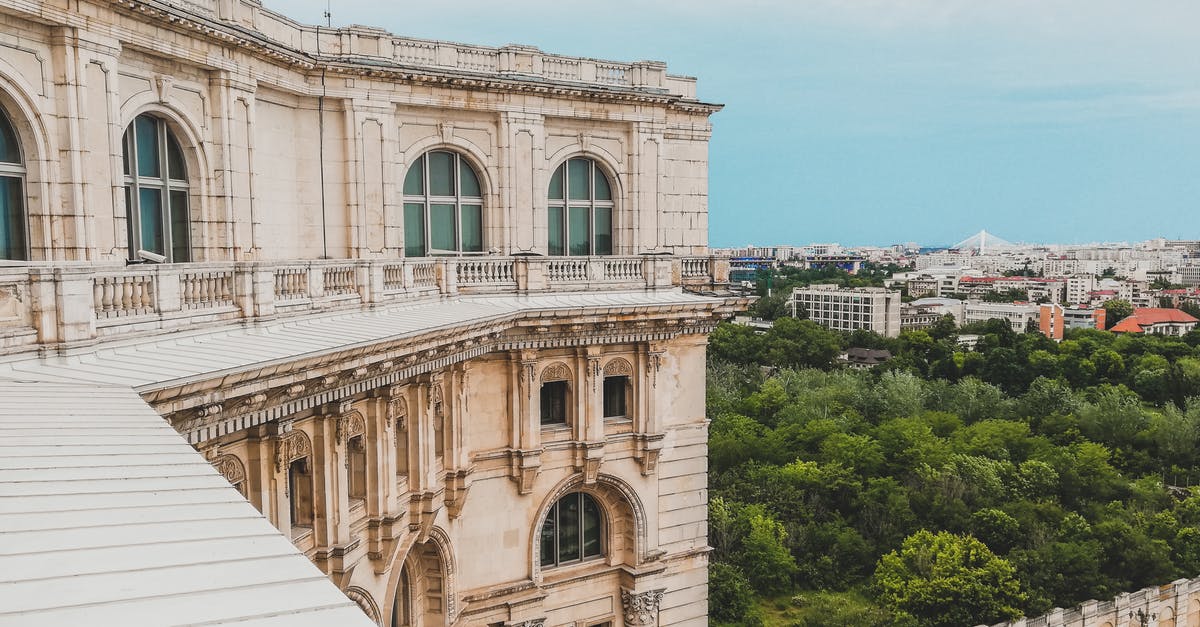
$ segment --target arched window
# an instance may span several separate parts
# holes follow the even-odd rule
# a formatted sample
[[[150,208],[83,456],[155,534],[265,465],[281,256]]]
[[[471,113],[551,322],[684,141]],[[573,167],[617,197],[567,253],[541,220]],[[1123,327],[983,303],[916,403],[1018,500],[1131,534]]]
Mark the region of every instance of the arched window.
[[[124,136],[124,166],[126,205],[128,212],[129,253],[131,259],[147,258],[140,251],[162,256],[166,262],[182,262],[190,260],[188,204],[188,179],[182,151],[177,140],[163,119],[147,114],[138,115],[126,130]]]
[[[603,520],[600,506],[591,495],[581,492],[574,492],[559,499],[549,511],[541,530],[540,541],[540,563],[543,568],[579,562],[602,557],[604,549],[602,536]]]
[[[405,256],[414,257],[483,252],[482,195],[478,177],[468,162],[455,152],[436,150],[422,155],[411,166],[404,180],[404,212]]]
[[[18,138],[14,129],[5,112],[0,109],[0,260],[26,260],[28,256],[26,237],[25,195],[24,184],[26,171]]]
[[[557,167],[551,179],[548,197],[548,255],[612,255],[613,211],[614,205],[609,181],[593,159],[573,158]]]

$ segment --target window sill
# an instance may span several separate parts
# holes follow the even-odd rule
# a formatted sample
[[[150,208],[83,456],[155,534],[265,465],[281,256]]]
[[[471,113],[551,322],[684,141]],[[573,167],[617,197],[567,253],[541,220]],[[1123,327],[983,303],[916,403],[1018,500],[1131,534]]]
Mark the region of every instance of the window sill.
[[[291,536],[292,542],[300,551],[306,551],[314,547],[314,543],[313,530],[311,526],[305,526],[293,525],[291,528]]]

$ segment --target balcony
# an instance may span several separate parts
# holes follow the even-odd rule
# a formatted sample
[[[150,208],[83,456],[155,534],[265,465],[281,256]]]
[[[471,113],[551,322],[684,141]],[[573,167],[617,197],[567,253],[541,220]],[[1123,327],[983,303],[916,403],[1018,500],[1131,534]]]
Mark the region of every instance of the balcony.
[[[729,259],[715,256],[532,257],[426,258],[407,260],[327,260],[259,262],[210,262],[133,266],[63,262],[0,265],[0,355],[43,349],[68,349],[110,339],[135,337],[159,332],[195,329],[220,323],[255,322],[313,313],[361,309],[398,303],[476,294],[531,294],[608,291],[667,290],[678,288],[711,289],[728,283]]]

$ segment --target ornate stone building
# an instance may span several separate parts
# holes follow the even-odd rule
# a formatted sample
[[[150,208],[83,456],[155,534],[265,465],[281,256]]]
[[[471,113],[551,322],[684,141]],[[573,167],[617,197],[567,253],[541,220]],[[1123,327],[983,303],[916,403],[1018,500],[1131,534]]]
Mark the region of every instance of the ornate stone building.
[[[0,0],[0,261],[0,332],[0,540],[0,624],[103,623],[106,610],[126,624],[238,620],[341,625],[350,600],[378,625],[576,626],[701,625],[707,622],[705,334],[745,302],[719,295],[729,267],[707,250],[707,148],[715,106],[695,99],[695,79],[668,74],[660,62],[621,63],[551,55],[523,45],[491,48],[405,38],[367,27],[332,29],[298,24],[249,0]],[[324,577],[317,583],[289,557],[301,552]],[[350,599],[323,597],[330,581]],[[272,537],[291,544],[266,555]]]

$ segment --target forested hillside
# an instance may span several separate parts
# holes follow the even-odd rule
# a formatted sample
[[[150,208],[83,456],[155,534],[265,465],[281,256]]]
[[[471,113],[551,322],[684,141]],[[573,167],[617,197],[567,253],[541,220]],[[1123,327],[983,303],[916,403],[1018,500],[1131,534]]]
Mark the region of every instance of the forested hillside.
[[[1200,480],[1200,332],[1181,339],[1113,335],[1102,331],[1075,331],[1058,345],[1038,334],[1015,335],[1004,323],[990,322],[971,330],[983,334],[975,351],[958,347],[952,323],[889,340],[865,333],[843,336],[806,321],[782,319],[766,335],[725,324],[711,336],[709,372],[710,470],[711,617],[717,625],[975,625],[1026,615],[1200,573],[1200,491],[1189,487]],[[871,372],[835,368],[835,355],[847,345],[889,348],[897,358]]]

